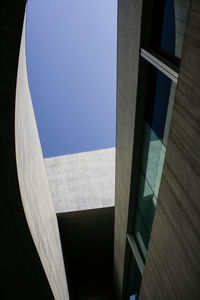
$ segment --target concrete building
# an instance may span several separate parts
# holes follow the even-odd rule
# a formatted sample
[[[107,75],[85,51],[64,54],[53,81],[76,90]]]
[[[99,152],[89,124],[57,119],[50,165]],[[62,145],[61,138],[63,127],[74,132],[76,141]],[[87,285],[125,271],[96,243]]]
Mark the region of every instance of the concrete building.
[[[200,159],[199,120],[200,108],[198,100],[200,96],[199,82],[200,78],[199,68],[200,64],[199,55],[200,1],[140,1],[118,1],[118,44],[117,121],[116,170],[115,227],[114,266],[115,277],[116,299],[127,299],[130,295],[139,293],[139,299],[199,299],[200,295],[199,283],[200,279],[199,234],[198,229],[200,224],[199,213],[199,165]]]
[[[110,148],[97,150],[66,155],[54,157],[45,158],[45,164],[49,183],[56,213],[101,208],[114,206],[115,176],[115,148]]]
[[[94,195],[94,203],[90,192],[87,188],[84,192],[89,201],[85,207],[85,201],[81,202],[81,190],[77,194],[73,182],[66,182],[68,197],[74,197],[79,204],[74,208],[55,209],[52,197],[60,205],[63,198],[57,197],[55,182],[57,174],[51,170],[55,160],[44,162],[31,101],[27,77],[25,53],[25,29],[23,25],[26,1],[22,0],[8,1],[1,3],[1,23],[2,58],[1,95],[2,100],[1,131],[2,148],[0,148],[2,161],[1,181],[2,259],[1,268],[3,276],[2,291],[3,299],[101,299],[133,299],[134,294],[140,300],[187,299],[196,300],[200,299],[200,238],[199,234],[200,220],[200,183],[200,131],[199,127],[200,111],[200,1],[195,1],[118,0],[118,55],[117,88],[117,134],[115,176],[115,209],[113,205],[113,195],[108,186],[108,180],[112,185],[113,163],[113,148],[98,154],[108,167],[106,177],[99,164],[98,195]],[[85,167],[85,161],[89,158],[90,168],[88,182],[95,172],[92,168],[98,157],[92,153],[82,153],[74,161],[73,178],[80,190],[83,182],[75,177],[81,175],[77,170]],[[65,166],[70,169],[70,157],[63,157]],[[45,164],[49,167],[50,189]]]

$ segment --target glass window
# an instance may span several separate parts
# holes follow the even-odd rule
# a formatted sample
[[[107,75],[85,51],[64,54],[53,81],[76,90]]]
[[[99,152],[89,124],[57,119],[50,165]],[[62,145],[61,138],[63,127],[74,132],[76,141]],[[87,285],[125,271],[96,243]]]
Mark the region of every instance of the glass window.
[[[152,129],[158,139],[163,139],[164,134],[165,124],[167,113],[169,99],[171,88],[172,81],[164,74],[153,66],[146,62],[149,66],[149,78],[148,87],[145,106],[145,120],[149,125]]]
[[[128,278],[128,282],[127,280],[128,286],[127,290],[128,292],[128,299],[133,300],[131,299],[137,299],[137,296],[139,292],[142,276],[140,272],[136,261],[133,254],[131,252],[130,255],[129,269]],[[135,295],[135,298],[134,297]]]
[[[134,235],[138,243],[140,249],[144,258],[145,258],[149,242],[155,211],[162,173],[164,163],[166,148],[158,138],[148,124],[145,121],[144,132],[144,136],[142,150],[141,170],[140,174],[137,205],[135,218],[134,231]]]
[[[157,69],[148,62],[146,62],[149,66],[149,83],[147,87],[144,114],[144,124],[143,139],[139,182],[137,203],[134,221],[133,234],[137,243],[138,247],[143,258],[145,260],[149,242],[155,211],[160,185],[165,157],[167,141],[168,138],[175,93],[176,85],[163,73]]]
[[[166,0],[164,4],[163,17],[161,28],[160,48],[173,55],[175,54],[175,24],[174,5],[173,0]]]
[[[131,235],[133,239],[141,260],[145,261],[148,248],[152,227],[159,191],[162,175],[171,121],[178,75],[178,66],[180,61],[189,7],[189,0],[154,0],[153,7],[152,20],[149,24],[152,33],[148,42],[149,49],[141,49],[141,55],[143,58],[143,63],[148,65],[147,72],[147,76],[143,76],[145,89],[144,118],[144,126],[141,159],[139,174],[139,184],[137,198],[136,209],[134,212],[134,223]],[[142,276],[135,259],[133,253],[131,253],[128,282],[128,294],[129,300],[137,299]]]
[[[152,48],[161,52],[165,56],[173,60],[173,57],[181,58],[182,49],[184,37],[185,30],[187,21],[187,17],[189,8],[189,0],[168,0],[162,1],[158,0],[158,1],[155,0],[154,16],[152,34]]]
[[[164,161],[165,155],[165,148],[162,143],[161,141],[156,135],[147,123],[145,121],[144,130],[144,134],[142,151],[141,170],[146,181],[153,195],[154,194],[157,198],[161,178]],[[140,198],[140,190],[139,192],[139,200]]]
[[[144,260],[146,257],[146,255],[148,247],[150,235],[150,230],[149,232],[148,228],[145,223],[141,215],[139,210],[137,210],[135,216],[134,233],[135,238],[138,245],[143,258]]]

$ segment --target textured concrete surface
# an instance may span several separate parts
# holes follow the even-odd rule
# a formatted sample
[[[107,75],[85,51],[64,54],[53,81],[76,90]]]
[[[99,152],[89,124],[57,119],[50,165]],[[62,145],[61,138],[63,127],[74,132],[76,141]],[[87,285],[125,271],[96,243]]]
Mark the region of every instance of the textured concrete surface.
[[[182,49],[183,45],[184,35],[187,22],[187,18],[189,7],[190,1],[188,0],[176,0],[174,1],[175,19],[175,26],[176,30],[175,35],[175,55],[181,58]]]
[[[114,271],[116,291],[116,299],[120,298],[122,294],[124,273],[125,250],[129,203],[132,162],[135,119],[136,103],[138,76],[139,51],[140,41],[140,30],[142,1],[128,0],[118,0],[118,55],[117,80],[117,122],[116,145],[116,164],[115,213],[115,235],[114,258]],[[136,158],[136,162],[140,161]]]
[[[27,76],[25,46],[25,27],[24,25],[22,36],[18,70],[16,96],[15,125],[15,133],[16,153],[17,167],[21,196],[23,205],[27,221],[36,247],[50,285],[55,299],[60,300],[64,300],[69,299],[62,252],[57,220],[53,204],[45,167],[39,139],[29,88]]]
[[[199,199],[200,191],[200,128],[199,124],[200,116],[200,45],[200,2],[193,0],[191,4],[188,23],[183,48],[180,72],[172,116],[172,119],[162,179],[160,189],[147,258],[143,276],[139,300],[158,300],[162,299],[183,300],[189,299],[196,300],[200,299],[200,257],[199,253],[200,249],[200,203]]]
[[[57,213],[62,212],[99,208],[103,207],[114,206],[114,196],[115,174],[115,148],[108,148],[99,150],[79,153],[55,157],[47,158],[45,159],[45,163],[54,204]]]

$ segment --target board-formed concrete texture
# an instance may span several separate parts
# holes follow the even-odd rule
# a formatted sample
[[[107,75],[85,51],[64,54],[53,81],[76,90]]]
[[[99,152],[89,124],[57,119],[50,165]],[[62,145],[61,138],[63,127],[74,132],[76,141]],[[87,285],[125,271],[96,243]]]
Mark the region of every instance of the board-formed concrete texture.
[[[179,76],[175,99],[163,173],[152,230],[142,282],[139,298],[139,300],[166,300],[170,299],[175,300],[185,300],[187,299],[196,300],[200,299],[200,198],[200,129],[199,125],[200,115],[200,7],[200,1],[192,0],[189,12],[189,17],[184,40]]]
[[[53,293],[56,300],[65,300],[69,299],[68,290],[64,266],[62,251],[56,215],[52,199],[47,176],[40,143],[36,123],[28,84],[26,64],[25,41],[25,20],[22,36],[18,70],[16,96],[15,125],[15,133],[16,153],[17,167],[21,196],[23,205],[27,221],[36,247],[44,269]]]
[[[64,212],[98,208],[114,206],[115,173],[115,148],[108,148],[99,150],[85,152],[54,157],[46,158],[45,161],[50,187],[55,207],[57,213]]]

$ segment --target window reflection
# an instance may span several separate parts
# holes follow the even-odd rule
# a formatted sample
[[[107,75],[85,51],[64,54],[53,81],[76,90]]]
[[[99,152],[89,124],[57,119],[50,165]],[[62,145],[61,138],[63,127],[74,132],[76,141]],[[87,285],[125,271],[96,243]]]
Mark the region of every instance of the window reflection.
[[[169,131],[174,100],[176,85],[163,73],[151,65],[150,70],[153,74],[149,88],[150,90],[146,94],[144,130],[143,136],[142,153],[140,171],[138,194],[136,211],[135,216],[135,221],[133,231],[134,235],[143,258],[145,259],[148,247],[155,211],[159,191],[166,151],[166,147]]]
[[[137,197],[136,210],[134,207],[134,215],[132,233],[134,240],[142,258],[145,260],[148,248],[152,227],[162,175],[170,127],[176,88],[177,74],[181,56],[189,6],[189,0],[154,0],[149,20],[147,15],[147,22],[151,31],[148,41],[144,39],[144,44],[147,43],[144,47],[142,55],[142,63],[146,64],[147,68],[143,68],[148,72],[143,77],[145,81],[143,87],[145,87],[144,120],[144,126],[141,159],[139,174],[139,184]],[[129,299],[131,300],[136,292],[138,294],[141,279],[141,275],[134,257],[132,253],[131,258],[129,278]]]
[[[147,123],[145,121],[144,130],[144,136],[143,141],[142,154],[141,169],[150,188],[153,194],[157,197],[158,193],[158,189],[164,161],[165,153],[165,148],[162,143],[161,141]]]
[[[182,49],[187,19],[188,12],[189,8],[189,0],[165,0],[163,12],[163,15],[161,27],[160,48],[160,49],[165,50],[163,51],[179,58],[181,58]]]
[[[143,148],[141,165],[141,169],[139,181],[139,187],[137,205],[134,228],[134,234],[138,243],[140,249],[145,259],[147,250],[152,227],[155,210],[160,184],[164,162],[166,148],[165,147],[155,134],[148,124],[145,121],[145,126],[143,144]]]
[[[153,66],[149,66],[149,71],[150,77],[145,106],[145,120],[149,125],[152,129],[156,136],[156,139],[163,139],[164,134],[165,124],[167,113],[169,99],[172,81],[165,75],[160,71]]]

